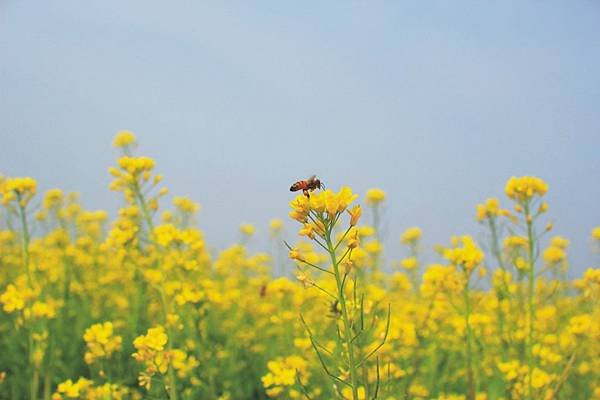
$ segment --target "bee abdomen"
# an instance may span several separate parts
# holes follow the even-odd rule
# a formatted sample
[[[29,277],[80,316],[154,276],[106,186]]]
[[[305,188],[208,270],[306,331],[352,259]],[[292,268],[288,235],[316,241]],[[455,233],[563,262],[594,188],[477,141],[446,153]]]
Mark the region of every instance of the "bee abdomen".
[[[301,182],[296,182],[290,187],[290,191],[295,192],[293,191],[297,191],[303,188],[303,183]]]

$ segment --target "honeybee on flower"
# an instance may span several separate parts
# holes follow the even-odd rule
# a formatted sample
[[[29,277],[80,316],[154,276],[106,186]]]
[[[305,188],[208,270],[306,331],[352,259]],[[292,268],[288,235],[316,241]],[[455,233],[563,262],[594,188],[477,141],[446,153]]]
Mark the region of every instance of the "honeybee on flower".
[[[310,197],[309,192],[318,189],[324,189],[324,185],[315,175],[311,175],[308,179],[295,182],[290,188],[290,191],[294,192],[297,191],[302,190],[304,195],[307,197]]]

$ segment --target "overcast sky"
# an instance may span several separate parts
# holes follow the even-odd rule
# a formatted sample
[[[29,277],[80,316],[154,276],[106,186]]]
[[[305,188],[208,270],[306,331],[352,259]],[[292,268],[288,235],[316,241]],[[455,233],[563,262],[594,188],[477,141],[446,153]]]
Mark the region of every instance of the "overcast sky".
[[[572,240],[571,257],[577,275],[600,260],[590,249],[590,230],[600,224],[600,5],[599,1],[473,1],[345,2],[50,1],[0,0],[0,173],[37,178],[42,190],[54,187],[80,192],[85,206],[115,211],[120,203],[117,194],[109,192],[107,169],[117,157],[110,141],[116,132],[125,128],[138,134],[140,153],[154,157],[172,194],[189,195],[203,205],[199,220],[211,245],[221,249],[239,238],[238,224],[249,221],[258,227],[255,249],[266,248],[267,222],[272,217],[284,218],[291,235],[298,227],[287,218],[290,183],[314,172],[331,188],[348,185],[361,194],[371,187],[382,187],[388,194],[385,216],[387,259],[400,257],[398,237],[407,226],[419,225],[425,233],[425,247],[447,242],[452,234],[482,233],[474,219],[474,206],[489,196],[498,196],[506,203],[502,188],[511,175],[537,175],[549,182],[549,218],[555,222],[556,232]]]

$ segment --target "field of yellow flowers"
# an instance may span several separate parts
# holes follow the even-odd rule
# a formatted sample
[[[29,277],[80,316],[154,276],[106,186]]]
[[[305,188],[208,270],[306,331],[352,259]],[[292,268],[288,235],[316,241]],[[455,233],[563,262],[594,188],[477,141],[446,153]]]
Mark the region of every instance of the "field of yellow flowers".
[[[272,239],[286,246],[295,271],[281,276],[272,273],[274,256],[249,253],[241,242],[212,255],[194,221],[200,205],[187,198],[174,196],[172,210],[159,202],[167,192],[151,158],[134,155],[135,135],[121,131],[113,141],[121,156],[109,172],[114,178],[110,188],[125,199],[116,219],[109,222],[107,212],[84,210],[74,195],[54,189],[38,195],[34,178],[0,177],[0,399],[388,399],[600,399],[600,269],[589,269],[577,280],[567,280],[569,240],[552,234],[552,225],[547,223],[546,182],[536,177],[511,177],[505,186],[506,200],[489,199],[476,207],[474,216],[487,233],[483,242],[466,235],[449,238],[447,245],[438,247],[439,264],[422,265],[421,230],[413,226],[399,238],[407,257],[391,266],[383,264],[378,218],[386,193],[379,189],[368,190],[361,209],[359,197],[349,188],[318,190],[296,196],[290,203],[290,222],[300,230],[295,240],[283,242],[281,220],[270,221]],[[600,227],[591,231],[594,244],[600,248]],[[375,217],[371,226],[362,223],[363,211]],[[242,231],[251,235],[253,226],[242,226]]]

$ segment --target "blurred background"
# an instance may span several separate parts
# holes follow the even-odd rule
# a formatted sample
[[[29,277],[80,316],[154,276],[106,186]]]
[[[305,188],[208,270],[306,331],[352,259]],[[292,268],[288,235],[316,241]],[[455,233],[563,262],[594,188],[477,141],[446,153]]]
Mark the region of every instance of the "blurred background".
[[[433,243],[447,244],[452,234],[471,233],[478,238],[483,230],[475,221],[475,205],[494,195],[507,205],[503,185],[511,175],[537,175],[550,183],[548,220],[554,221],[556,233],[571,239],[572,277],[600,261],[590,248],[590,231],[600,223],[600,5],[598,1],[315,2],[239,2],[65,1],[40,2],[4,0],[0,1],[0,172],[6,175],[35,177],[43,190],[55,187],[80,192],[84,206],[117,212],[120,196],[109,191],[108,167],[114,164],[118,153],[110,144],[117,130],[133,130],[140,142],[137,153],[154,157],[172,195],[188,195],[203,205],[199,218],[208,242],[218,250],[240,239],[239,223],[253,223],[258,230],[250,245],[256,250],[268,250],[268,220],[284,218],[290,239],[299,227],[287,217],[291,183],[315,173],[332,189],[347,185],[363,195],[368,188],[379,187],[387,191],[383,227],[387,262],[404,255],[397,238],[406,227],[418,225],[424,230],[423,247],[433,261]]]

